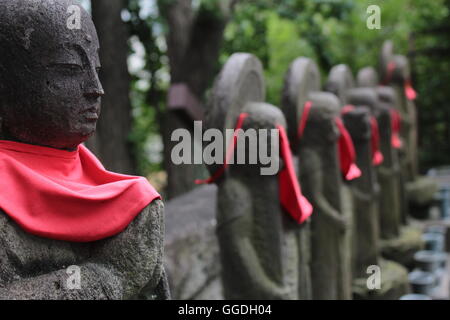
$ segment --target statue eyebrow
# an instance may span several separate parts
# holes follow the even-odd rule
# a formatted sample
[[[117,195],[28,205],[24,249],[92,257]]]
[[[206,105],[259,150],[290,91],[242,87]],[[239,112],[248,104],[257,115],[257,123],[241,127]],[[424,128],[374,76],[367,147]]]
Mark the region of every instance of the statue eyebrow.
[[[85,48],[84,48],[80,45],[79,44],[67,43],[67,47],[76,51],[82,60],[83,63],[89,63],[89,59],[88,54]],[[101,65],[99,59],[95,59],[95,67],[99,67]],[[100,49],[100,48],[97,48],[96,51],[97,55]]]

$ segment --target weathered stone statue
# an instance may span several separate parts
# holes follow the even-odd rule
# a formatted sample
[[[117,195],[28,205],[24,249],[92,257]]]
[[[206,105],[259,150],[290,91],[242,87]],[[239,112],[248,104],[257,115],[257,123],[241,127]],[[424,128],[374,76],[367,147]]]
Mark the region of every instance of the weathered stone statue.
[[[397,176],[386,177],[382,175],[380,176],[381,188],[378,184],[378,180],[374,180],[375,188],[380,194],[379,204],[380,210],[381,234],[383,238],[396,237],[398,236],[401,225],[401,212],[399,206],[400,194],[394,186],[398,184]],[[357,88],[349,90],[347,94],[349,102],[353,105],[358,106],[367,106],[371,112],[371,115],[378,120],[380,116],[387,116],[390,120],[389,109],[383,109],[379,100],[377,90],[374,88]],[[390,127],[388,128],[383,127],[383,130],[388,129],[390,134]],[[383,166],[384,160],[379,164]],[[378,202],[378,196],[374,201]]]
[[[354,218],[355,213],[354,202],[354,196],[351,187],[353,181],[344,178],[342,186],[342,204],[343,214],[348,221],[349,227],[346,233],[346,246],[347,250],[345,250],[345,268],[352,271],[348,273],[353,280],[354,276],[353,263],[352,261],[355,257],[356,242],[354,240],[354,234],[356,230]],[[340,99],[340,112],[342,113],[348,103],[347,98],[347,91],[355,86],[355,83],[352,72],[348,66],[344,64],[336,65],[331,69],[327,80],[325,84],[325,90],[334,94]]]
[[[417,135],[417,114],[416,107],[414,103],[415,96],[407,96],[408,89],[412,90],[411,83],[411,75],[409,61],[405,56],[399,55],[394,55],[394,47],[392,41],[386,41],[382,47],[380,59],[380,79],[382,84],[392,86],[396,91],[399,98],[399,109],[402,119],[402,133],[405,143],[405,155],[403,160],[405,168],[404,174],[408,182],[414,180],[418,174]]]
[[[368,108],[363,106],[342,114],[345,125],[352,137],[357,155],[357,164],[362,172],[362,176],[351,184],[354,198],[354,221],[355,229],[353,241],[355,246],[353,264],[353,294],[355,299],[396,299],[409,292],[407,270],[398,264],[387,260],[381,259],[380,255],[379,234],[379,227],[378,192],[377,177],[373,162],[372,136],[371,113]],[[368,287],[368,278],[373,270],[379,270],[381,274],[379,286],[374,288]]]
[[[337,145],[339,134],[335,121],[340,109],[338,100],[332,93],[312,92],[308,98],[311,107],[307,113],[303,107],[300,112],[300,123],[304,123],[299,145],[298,153],[301,165],[300,178],[305,195],[312,203],[315,212],[311,220],[311,267],[313,294],[313,299],[351,299],[351,289],[350,271],[345,262],[345,234],[348,229],[348,221],[342,213],[342,182]]]
[[[170,297],[162,264],[164,231],[163,206],[159,196],[144,178],[119,175],[106,171],[99,162],[81,143],[94,133],[100,109],[100,98],[104,93],[98,78],[100,63],[98,55],[99,45],[94,25],[88,14],[78,6],[76,1],[66,0],[52,1],[0,0],[0,223],[0,299],[126,299],[135,298],[164,299]],[[69,6],[76,6],[81,14],[80,28],[68,28]]]
[[[400,151],[400,158],[403,175],[406,183],[407,197],[410,209],[410,214],[420,218],[428,215],[428,211],[438,190],[436,182],[429,178],[419,176],[418,167],[418,136],[417,138],[418,126],[417,111],[414,101],[417,97],[412,85],[410,65],[408,59],[404,56],[394,54],[394,46],[392,41],[386,41],[382,48],[380,58],[380,80],[383,85],[391,86],[397,92],[398,107],[401,117],[401,133],[404,145]]]
[[[303,107],[309,97],[309,93],[320,91],[320,75],[317,66],[312,60],[303,57],[295,60],[291,65],[286,75],[285,80],[282,99],[282,108],[288,122],[288,135],[297,166],[298,177],[300,178],[301,166],[301,160],[298,159],[299,147],[298,130],[300,123],[299,121]],[[306,220],[302,225],[297,226],[297,239],[299,251],[299,264],[298,268],[299,274],[299,280],[298,287],[300,300],[308,300],[312,299],[311,267],[311,241],[310,220]]]
[[[222,267],[222,281],[225,299],[298,299],[298,264],[297,229],[292,226],[287,215],[280,204],[280,188],[279,175],[261,175],[261,164],[230,164],[227,169],[214,181],[218,186],[217,232],[219,243]],[[279,125],[286,127],[285,120],[280,110],[273,106],[262,103],[265,97],[263,73],[260,61],[250,54],[239,53],[231,56],[218,77],[213,90],[210,111],[207,117],[207,127],[222,130],[235,129],[240,115],[247,114],[242,124],[242,129],[274,129]],[[221,165],[210,166],[212,177],[220,170]],[[245,150],[246,160],[249,155],[249,144],[246,144]],[[280,170],[285,166],[285,161],[281,161]],[[258,144],[262,138],[258,135]]]
[[[354,110],[347,112],[342,115],[344,123],[352,138],[357,156],[357,164],[362,172],[361,177],[353,181],[352,186],[354,205],[354,223],[355,227],[354,240],[355,249],[353,263],[353,274],[355,278],[363,278],[367,277],[366,271],[368,266],[373,265],[378,265],[378,242],[379,238],[378,221],[378,216],[376,178],[372,161],[371,137],[370,110],[364,107],[361,107]]]
[[[383,255],[387,258],[398,262],[407,265],[412,261],[412,255],[415,250],[420,250],[422,243],[420,234],[420,230],[404,226],[402,211],[398,203],[401,199],[401,188],[399,175],[389,176],[385,176],[385,172],[382,170],[377,170],[381,188],[377,185],[377,191],[380,195],[378,204],[379,210],[381,245]],[[348,91],[348,100],[350,104],[357,106],[367,106],[371,111],[372,116],[381,122],[379,126],[381,150],[392,149],[391,142],[390,127],[391,115],[390,110],[387,106],[383,105],[379,97],[379,91],[383,89],[369,88],[356,88]],[[394,151],[390,150],[386,155],[388,165],[392,165],[388,161],[396,159],[391,157]],[[389,143],[388,147],[385,143]],[[395,164],[393,169],[395,171]]]
[[[380,129],[380,146],[385,159],[377,168],[380,185],[380,218],[382,237],[384,239],[395,237],[399,235],[400,224],[407,224],[408,209],[405,179],[400,167],[399,152],[403,144],[400,138],[400,132],[394,123],[395,117],[399,117],[397,94],[391,87],[378,85],[378,75],[375,69],[371,67],[367,67],[360,70],[358,74],[358,87],[374,88],[378,97],[377,118]]]
[[[394,121],[396,116],[395,114],[396,110],[393,106],[397,105],[397,96],[392,88],[384,86],[378,86],[376,89],[380,102],[380,111],[377,118],[380,129],[380,146],[384,156],[384,161],[378,168],[378,175],[381,187],[380,208],[383,213],[381,222],[383,231],[387,233],[382,235],[384,239],[388,238],[395,234],[398,236],[398,230],[393,230],[390,228],[408,224],[408,208],[406,194],[405,180],[400,168],[399,153],[401,146],[400,134],[395,127]],[[391,221],[388,216],[395,217],[400,221]],[[388,211],[395,212],[392,216],[388,214]]]

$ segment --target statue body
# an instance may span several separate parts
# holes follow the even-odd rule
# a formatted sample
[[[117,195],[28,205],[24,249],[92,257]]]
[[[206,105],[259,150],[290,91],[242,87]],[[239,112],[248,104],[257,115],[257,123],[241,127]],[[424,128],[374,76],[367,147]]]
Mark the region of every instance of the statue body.
[[[401,115],[402,123],[401,133],[404,143],[403,151],[401,159],[403,174],[407,182],[413,181],[418,177],[417,130],[417,111],[414,101],[407,98],[406,94],[405,85],[411,81],[411,69],[407,57],[394,54],[394,47],[392,41],[386,41],[382,48],[380,58],[380,68],[381,80],[384,85],[391,86],[396,92],[398,103],[397,107]]]
[[[345,232],[347,228],[347,221],[342,214],[342,197],[341,193],[342,179],[337,156],[337,147],[338,133],[335,123],[335,119],[339,114],[339,102],[334,95],[327,93],[311,93],[309,99],[313,103],[299,147],[299,157],[301,164],[300,180],[306,197],[311,201],[315,212],[311,220],[311,256],[312,260],[311,267],[313,294],[313,299],[349,299],[350,286],[349,279],[344,275],[350,270],[344,270],[344,258]]]
[[[100,110],[101,97],[104,93],[98,75],[100,64],[98,55],[99,45],[94,25],[88,14],[79,7],[81,22],[79,29],[68,29],[69,6],[79,6],[75,0],[51,1],[0,0],[0,139],[27,145],[33,145],[66,151],[73,151],[94,133]],[[142,210],[123,232],[111,237],[91,242],[71,242],[39,237],[26,232],[0,208],[0,299],[92,299],[169,298],[169,292],[162,262],[164,230],[163,205],[160,200],[154,200]],[[72,272],[66,268],[72,265],[78,266],[80,273],[79,287],[74,288],[70,285]]]
[[[406,195],[404,176],[401,171],[398,149],[395,149],[392,145],[392,114],[388,111],[396,105],[396,93],[391,87],[381,86],[376,89],[380,99],[381,111],[377,118],[380,130],[380,147],[384,157],[384,161],[377,169],[379,179],[381,188],[380,201],[380,221],[382,233],[381,236],[384,239],[391,239],[399,236],[401,226],[407,224],[407,213],[408,209]]]
[[[376,177],[372,162],[372,152],[370,144],[371,133],[370,120],[370,110],[366,108],[362,107],[344,114],[343,119],[344,123],[352,138],[357,156],[356,162],[362,173],[362,175],[352,183],[351,187],[354,201],[354,227],[355,229],[353,241],[354,245],[353,266],[353,274],[356,279],[367,277],[367,268],[372,265],[378,265],[379,241],[377,196]]]
[[[396,93],[397,107],[401,117],[401,134],[403,142],[403,146],[400,150],[400,161],[403,179],[405,186],[405,195],[407,202],[409,214],[419,219],[426,219],[429,214],[429,210],[433,203],[435,196],[439,188],[437,182],[429,177],[420,176],[418,170],[418,126],[417,111],[415,103],[416,93],[412,87],[411,70],[410,64],[408,58],[402,55],[394,54],[394,46],[392,41],[386,41],[382,48],[380,58],[380,70],[382,83],[393,88]]]
[[[383,241],[389,236],[395,236],[398,240],[401,227],[399,169],[395,165],[397,158],[391,144],[391,135],[390,108],[381,102],[378,91],[383,89],[368,87],[352,89],[347,92],[347,98],[349,103],[358,107],[353,111],[344,115],[344,120],[354,142],[357,156],[357,163],[362,172],[362,176],[354,182],[352,187],[355,202],[355,232],[353,268],[355,276],[353,283],[353,294],[355,299],[396,299],[409,292],[409,287],[406,269],[399,264],[382,258]],[[373,163],[372,134],[375,134],[370,125],[371,117],[375,118],[378,124],[380,137],[379,145],[383,158],[383,162],[375,167]],[[380,289],[371,290],[367,285],[368,271],[379,266],[382,273]],[[371,84],[377,77],[368,67],[358,74],[358,81],[367,85]],[[386,169],[390,174],[384,174]],[[399,243],[405,243],[401,239]]]
[[[288,224],[288,218],[280,206],[278,176],[261,176],[257,165],[231,166],[229,176],[223,183],[219,184],[218,197],[218,224],[217,233],[221,250],[222,271],[225,299],[297,299],[295,287],[297,275],[295,268],[297,257],[295,237],[295,232],[284,232]],[[275,129],[275,121],[272,128],[267,125],[274,120],[283,120],[282,114],[274,107],[258,103],[243,108],[249,115],[243,130],[253,127]],[[252,116],[251,109],[259,116]],[[272,119],[266,117],[272,112]]]

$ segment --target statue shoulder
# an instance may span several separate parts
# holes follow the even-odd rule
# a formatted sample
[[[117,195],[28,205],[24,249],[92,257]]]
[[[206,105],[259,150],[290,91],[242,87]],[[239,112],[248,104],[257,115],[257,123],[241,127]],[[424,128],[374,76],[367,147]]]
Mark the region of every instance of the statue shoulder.
[[[136,217],[130,224],[127,229],[133,229],[133,232],[124,232],[125,236],[133,236],[134,232],[143,232],[143,234],[154,237],[156,235],[153,233],[160,233],[162,238],[164,235],[164,204],[162,200],[156,199],[142,209],[140,213]]]

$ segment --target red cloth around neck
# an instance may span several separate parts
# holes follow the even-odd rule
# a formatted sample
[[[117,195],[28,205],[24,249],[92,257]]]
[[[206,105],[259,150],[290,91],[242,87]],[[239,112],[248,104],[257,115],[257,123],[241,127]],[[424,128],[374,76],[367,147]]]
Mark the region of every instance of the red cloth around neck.
[[[390,110],[391,116],[391,141],[392,147],[396,149],[400,149],[402,146],[402,142],[400,138],[401,122],[401,117],[398,111],[399,110],[392,109]]]
[[[372,163],[375,167],[376,166],[380,165],[384,160],[383,154],[381,153],[380,148],[380,136],[378,123],[375,117],[371,116],[370,120],[371,128],[371,139],[372,159]]]
[[[338,143],[338,155],[340,163],[340,167],[344,177],[347,180],[352,180],[360,177],[362,173],[355,163],[356,155],[353,143],[350,135],[339,117],[338,116],[335,120],[338,127],[340,133],[340,137]],[[311,101],[307,101],[304,106],[303,112],[301,118],[298,133],[298,139],[302,138],[310,111],[313,105]],[[343,107],[342,112],[347,112],[351,111],[354,107],[350,105]]]
[[[380,150],[380,139],[379,128],[378,123],[375,117],[371,116],[370,120],[371,130],[371,140],[372,160],[372,164],[376,166],[381,164],[384,160],[384,158]],[[352,105],[345,105],[341,111],[341,114],[345,114],[355,109],[356,108]]]
[[[106,171],[97,158],[82,144],[73,152],[9,141],[0,141],[0,208],[24,230],[34,235],[52,239],[76,242],[90,242],[113,236],[123,231],[129,224],[147,205],[160,196],[145,178],[118,174]]]
[[[229,164],[230,160],[234,153],[234,150],[236,146],[238,137],[238,130],[242,129],[243,121],[248,117],[248,113],[241,113],[238,118],[234,131],[232,140],[233,139],[227,149],[224,163],[212,176],[204,180],[199,179],[195,180],[195,184],[209,184],[213,183],[219,179],[225,172]]]
[[[293,166],[292,155],[290,148],[289,143],[285,129],[280,125],[275,126],[279,130],[280,148],[280,154],[285,166],[279,173],[278,177],[279,181],[279,196],[281,204],[285,211],[299,224],[303,223],[312,214],[313,208],[306,198],[302,195],[300,186]],[[237,144],[238,134],[238,130],[242,128],[244,120],[249,116],[246,112],[239,115],[235,129],[232,141],[228,148],[225,163],[209,178],[205,180],[196,180],[195,184],[208,184],[213,183],[219,179],[225,172],[228,166],[229,161],[233,154]]]
[[[416,99],[417,98],[417,94],[413,87],[410,79],[409,78],[406,82],[405,80],[404,88],[405,94],[408,100],[412,101]]]
[[[340,163],[341,170],[343,175],[345,179],[349,181],[357,178],[361,176],[361,171],[356,164],[356,155],[353,143],[350,135],[346,129],[341,119],[338,116],[335,120],[337,125],[340,135],[338,143],[338,152]]]
[[[301,224],[309,218],[313,211],[313,207],[309,202],[302,194],[300,185],[296,174],[294,168],[291,151],[288,138],[285,130],[283,126],[279,125],[277,127],[279,131],[280,139],[281,156],[284,162],[284,167],[279,174],[280,198],[281,203],[285,209],[297,223]]]

